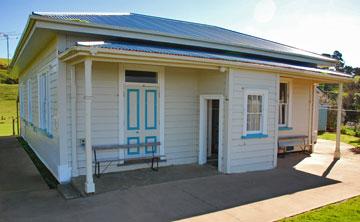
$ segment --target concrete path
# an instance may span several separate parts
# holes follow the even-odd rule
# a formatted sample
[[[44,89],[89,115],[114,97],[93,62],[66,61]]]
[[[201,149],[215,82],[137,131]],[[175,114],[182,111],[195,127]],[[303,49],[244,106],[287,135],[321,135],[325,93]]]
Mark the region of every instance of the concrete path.
[[[36,173],[26,165],[21,166],[17,164],[25,162],[26,156],[20,149],[16,141],[5,142],[0,137],[0,157],[2,161],[11,160],[12,165],[1,164],[1,170],[10,167],[16,167],[16,170],[6,169],[5,172],[13,172],[11,180],[2,179],[7,185],[1,188],[0,199],[0,221],[168,221],[184,219],[195,221],[271,221],[356,195],[360,195],[360,182],[356,179],[360,171],[359,156],[346,157],[333,164],[331,155],[324,153],[316,153],[310,157],[298,154],[288,156],[279,160],[279,168],[272,170],[249,173],[226,175],[218,175],[164,183],[109,192],[89,197],[65,201],[55,190],[49,190]],[[9,173],[0,175],[6,178]]]
[[[360,195],[360,181],[358,178],[360,171],[360,155],[350,151],[353,146],[342,143],[341,146],[342,158],[337,161],[333,161],[333,155],[335,142],[319,139],[313,154],[309,157],[304,159],[295,166],[296,170],[313,174],[323,178],[328,178],[339,182],[326,186],[322,186],[297,192],[291,193],[273,198],[236,207],[203,215],[182,220],[180,221],[190,221],[194,222],[205,221],[250,221],[254,222],[259,221],[275,221],[280,219],[298,214],[326,205],[344,200],[356,196]]]
[[[47,190],[48,188],[39,174],[38,171],[31,160],[28,156],[26,152],[19,145],[18,140],[14,137],[0,137],[0,194],[7,192],[21,192],[19,191],[27,192],[39,190]]]

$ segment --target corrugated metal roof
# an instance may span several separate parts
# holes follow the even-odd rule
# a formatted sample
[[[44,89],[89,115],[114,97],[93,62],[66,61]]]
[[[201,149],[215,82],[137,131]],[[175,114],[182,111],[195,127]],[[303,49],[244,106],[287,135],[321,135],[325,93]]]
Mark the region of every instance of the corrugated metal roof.
[[[77,46],[93,47],[98,48],[111,49],[152,53],[181,56],[200,58],[209,59],[229,61],[238,62],[242,62],[256,64],[260,64],[278,67],[300,70],[315,72],[320,73],[325,73],[338,76],[351,77],[351,75],[334,71],[315,68],[301,66],[288,64],[279,62],[271,62],[266,60],[252,59],[244,57],[240,54],[231,53],[226,51],[220,52],[210,51],[206,49],[184,48],[179,46],[171,45],[157,45],[145,43],[133,42],[103,42],[77,42]]]
[[[175,35],[180,37],[193,38],[206,41],[218,42],[228,44],[247,46],[283,53],[287,53],[319,59],[326,60],[330,59],[321,55],[304,50],[271,41],[230,30],[215,26],[196,23],[163,18],[145,15],[130,13],[54,13],[50,12],[46,13],[42,12],[34,12],[33,14],[47,17],[55,19],[71,21],[85,23],[89,23],[103,25],[107,25],[132,29],[150,31],[165,34]]]

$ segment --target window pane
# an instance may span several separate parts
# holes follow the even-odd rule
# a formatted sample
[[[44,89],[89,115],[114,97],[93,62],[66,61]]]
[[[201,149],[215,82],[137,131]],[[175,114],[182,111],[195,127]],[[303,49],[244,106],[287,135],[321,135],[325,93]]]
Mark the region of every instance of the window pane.
[[[125,80],[126,82],[143,83],[156,83],[158,82],[157,77],[157,73],[155,72],[142,71],[126,70],[125,73]]]
[[[286,83],[280,83],[280,95],[279,93],[280,98],[279,99],[281,103],[287,103],[288,97],[287,99],[288,95],[288,84]]]
[[[282,105],[283,104],[279,104],[279,124],[283,124],[282,113],[282,107],[281,109]]]
[[[247,100],[248,98],[247,105],[247,131],[259,131],[261,130],[262,112],[262,99],[263,99],[262,95],[248,95]]]
[[[261,129],[261,114],[248,114],[247,117],[247,131],[260,131]]]
[[[262,96],[258,95],[260,96],[257,96],[257,108],[256,112],[261,113],[262,111]]]
[[[289,87],[288,83],[280,83],[279,102],[279,124],[282,125],[287,125],[288,120],[288,106],[289,96],[288,87]]]
[[[247,111],[249,113],[261,113],[262,111],[262,96],[254,95],[250,95],[248,96]]]
[[[286,106],[284,103],[281,107],[282,114],[281,118],[282,120],[282,124],[285,124],[286,122]]]
[[[252,112],[252,96],[250,95],[248,95],[248,99],[247,103],[248,101],[247,106],[247,110],[248,112]]]

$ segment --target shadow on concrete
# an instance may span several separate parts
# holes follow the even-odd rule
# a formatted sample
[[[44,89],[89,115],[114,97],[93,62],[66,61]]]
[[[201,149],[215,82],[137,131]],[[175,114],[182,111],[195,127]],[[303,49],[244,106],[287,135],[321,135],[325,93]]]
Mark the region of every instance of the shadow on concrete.
[[[96,186],[96,194],[117,190],[126,190],[132,188],[147,186],[155,184],[159,184],[169,182],[175,182],[175,181],[191,179],[216,175],[220,174],[217,170],[217,168],[211,165],[207,165],[187,164],[189,165],[169,166],[165,167],[161,167],[158,171],[154,171],[149,168],[140,169],[127,171],[101,174],[101,176],[99,177],[94,176],[94,182]],[[80,176],[72,179],[72,185],[83,195],[81,196],[86,196],[84,189],[85,176]]]
[[[170,221],[204,214],[259,201],[306,190],[338,183],[338,181],[297,170],[293,167],[309,156],[301,154],[291,154],[278,160],[278,168],[271,170],[234,174],[219,174],[212,168],[199,168],[195,165],[180,166],[165,168],[160,168],[159,174],[144,168],[143,175],[136,172],[129,178],[129,172],[117,173],[123,175],[112,181],[110,176],[106,175],[100,178],[105,186],[114,187],[113,191],[87,197],[66,201],[54,191],[48,189],[31,161],[20,147],[16,139],[0,140],[0,166],[3,172],[0,173],[2,179],[0,184],[0,210],[5,221],[53,221],[55,217],[57,221]],[[97,189],[101,188],[97,180]],[[7,145],[10,148],[2,148]]]
[[[322,175],[323,177],[327,177],[327,176],[331,171],[335,165],[336,163],[339,159],[334,159],[327,168]]]
[[[338,181],[296,170],[292,167],[308,156],[300,154],[292,154],[279,161],[279,167],[273,170],[245,173],[230,175],[220,175],[215,177],[202,179],[202,182],[185,181],[181,187],[184,191],[193,195],[209,204],[215,208],[214,211],[216,211],[238,206],[293,193],[306,190],[338,183]],[[200,215],[198,213],[190,216]]]
[[[48,189],[42,178],[31,160],[27,154],[18,142],[17,137],[13,136],[2,136],[0,139],[0,194],[2,191],[6,192],[21,191],[44,190]]]
[[[117,186],[120,188],[112,192],[105,192],[89,199],[108,199],[115,194],[123,203],[136,203],[137,209],[142,209],[142,213],[138,215],[139,220],[154,221],[169,221],[181,219],[213,212],[280,196],[294,193],[306,190],[338,183],[338,181],[296,170],[294,167],[303,160],[310,156],[299,153],[294,153],[279,159],[277,168],[272,170],[234,174],[220,174],[212,173],[213,169],[207,170],[196,168],[200,166],[192,165],[160,168],[159,173],[165,173],[159,177],[168,177],[166,182],[160,183],[162,179],[157,178],[156,172],[143,171],[149,175],[145,176],[140,174],[136,179],[133,178],[136,174],[129,176],[129,172],[116,173],[105,175],[96,181],[97,189],[106,186],[106,184],[113,188]],[[123,215],[127,215],[131,209],[126,204],[117,210]],[[113,179],[114,175],[121,175],[116,180],[118,185],[110,184]],[[153,215],[150,217],[141,219],[142,215]],[[204,173],[203,176],[195,176],[200,172]],[[191,174],[192,178],[186,175],[181,174]],[[133,184],[129,187],[125,187],[125,185]],[[170,174],[176,172],[176,176]],[[144,182],[139,183],[140,179]],[[204,172],[209,173],[206,176]]]

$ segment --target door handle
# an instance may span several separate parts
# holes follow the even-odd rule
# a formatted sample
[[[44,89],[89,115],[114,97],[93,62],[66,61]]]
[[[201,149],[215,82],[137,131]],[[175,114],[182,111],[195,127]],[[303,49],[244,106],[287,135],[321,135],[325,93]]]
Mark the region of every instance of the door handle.
[[[136,131],[137,135],[139,132],[140,131]]]

